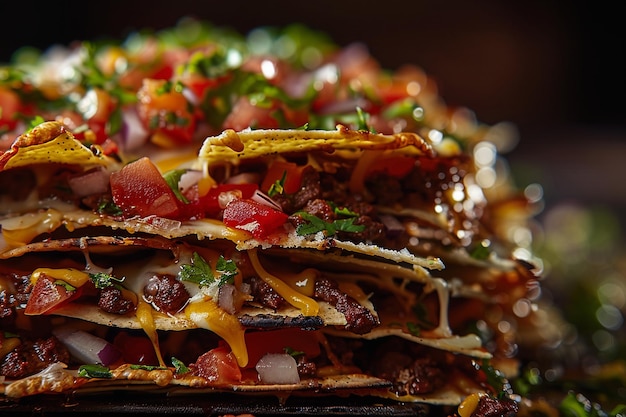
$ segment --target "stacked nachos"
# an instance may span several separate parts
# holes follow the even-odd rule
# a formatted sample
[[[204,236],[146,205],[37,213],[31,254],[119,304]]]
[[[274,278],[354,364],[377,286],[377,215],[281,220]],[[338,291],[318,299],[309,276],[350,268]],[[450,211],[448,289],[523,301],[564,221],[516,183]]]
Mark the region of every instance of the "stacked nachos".
[[[299,26],[257,29],[245,36],[202,22],[184,19],[178,26],[158,33],[137,33],[118,43],[80,43],[52,48],[34,57],[26,53],[0,70],[0,370],[3,396],[17,399],[44,393],[129,390],[203,394],[227,392],[289,396],[350,395],[456,407],[458,415],[515,415],[524,404],[508,382],[517,375],[524,347],[548,342],[552,334],[538,305],[540,263],[532,254],[532,218],[540,203],[515,186],[498,151],[515,142],[514,132],[506,125],[488,126],[478,122],[470,110],[446,106],[431,79],[417,66],[385,71],[362,45],[336,46],[324,36]]]

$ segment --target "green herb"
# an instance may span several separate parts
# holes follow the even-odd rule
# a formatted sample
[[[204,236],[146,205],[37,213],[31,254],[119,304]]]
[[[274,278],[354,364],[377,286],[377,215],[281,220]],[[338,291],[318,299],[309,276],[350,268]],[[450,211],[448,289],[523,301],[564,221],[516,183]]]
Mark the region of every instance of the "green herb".
[[[182,281],[185,281],[195,283],[200,286],[208,286],[215,281],[214,275],[210,265],[195,251],[192,256],[192,263],[182,265],[180,269],[179,276]]]
[[[225,259],[221,254],[216,263],[216,271],[220,273],[219,284],[220,287],[225,284],[228,283],[232,284],[234,282],[234,278],[238,273],[237,264],[231,259]]]
[[[577,394],[572,391],[569,391],[565,398],[560,402],[559,407],[560,415],[566,417],[612,417],[623,416],[626,411],[626,404],[620,404],[616,406],[608,413],[602,409],[600,405],[591,401],[583,395],[579,393]]]
[[[366,226],[360,225],[355,225],[354,222],[357,219],[353,217],[345,219],[339,219],[329,222],[323,220],[311,214],[304,212],[295,213],[307,222],[299,225],[296,230],[298,235],[303,236],[323,232],[328,236],[332,236],[340,231],[353,233],[357,233],[364,230]]]
[[[410,334],[414,336],[420,336],[421,330],[421,329],[418,324],[417,324],[413,322],[408,322],[407,321],[406,326]]]
[[[56,285],[64,287],[66,291],[71,292],[76,290],[76,287],[73,286],[65,281],[61,280],[55,280],[54,283]]]
[[[188,171],[184,169],[175,169],[167,172],[163,176],[163,177],[176,196],[179,200],[186,204],[190,202],[182,193],[179,187],[180,178]]]
[[[357,119],[357,130],[360,130],[373,132],[370,127],[368,122],[369,118],[369,114],[366,112],[360,107],[356,107]]]
[[[279,194],[283,194],[284,192],[284,186],[286,178],[287,172],[286,170],[285,170],[280,180],[276,180],[270,187],[268,191],[268,196],[272,197]]]
[[[511,388],[507,380],[500,371],[495,368],[489,363],[488,359],[484,359],[481,366],[481,370],[484,372],[487,377],[487,383],[497,392],[500,397],[506,395]]]
[[[97,208],[97,212],[101,214],[105,214],[113,216],[119,216],[123,214],[122,209],[113,202],[107,199],[101,199],[98,204]]]
[[[92,364],[84,365],[80,366],[78,370],[78,374],[80,377],[91,378],[104,378],[109,379],[113,377],[113,375],[108,367],[100,365]]]
[[[119,279],[110,274],[102,272],[96,273],[90,273],[89,276],[94,285],[98,289],[103,289],[112,286],[120,287],[119,286],[123,281],[123,279]]]
[[[296,357],[302,356],[306,353],[305,352],[296,350],[290,347],[285,347],[284,349],[285,353],[295,358]]]
[[[190,372],[190,370],[183,362],[178,359],[172,356],[171,360],[173,367],[174,365],[175,370],[175,374],[180,375]]]

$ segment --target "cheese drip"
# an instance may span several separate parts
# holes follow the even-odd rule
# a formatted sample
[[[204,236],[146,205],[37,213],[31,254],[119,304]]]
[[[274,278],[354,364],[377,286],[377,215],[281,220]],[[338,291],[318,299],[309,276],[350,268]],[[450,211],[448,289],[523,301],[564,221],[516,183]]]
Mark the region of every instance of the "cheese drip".
[[[253,267],[261,279],[269,285],[291,305],[301,310],[303,315],[308,316],[316,316],[319,312],[319,306],[317,302],[311,298],[295,290],[279,278],[266,271],[262,266],[258,258],[257,250],[254,249],[247,252]]]
[[[191,303],[185,308],[185,315],[199,327],[207,329],[222,337],[230,347],[237,360],[239,367],[245,367],[248,363],[248,354],[245,342],[244,334],[244,330],[236,317],[221,309],[213,300],[205,299],[203,301]]]

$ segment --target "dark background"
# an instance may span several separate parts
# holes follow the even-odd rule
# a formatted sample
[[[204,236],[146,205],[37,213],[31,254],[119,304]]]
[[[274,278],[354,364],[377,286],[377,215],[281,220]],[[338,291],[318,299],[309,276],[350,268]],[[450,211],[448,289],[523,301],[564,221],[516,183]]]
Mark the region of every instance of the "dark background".
[[[479,120],[488,123],[511,121],[518,127],[521,141],[509,158],[522,183],[539,182],[543,185],[548,206],[569,200],[606,208],[624,220],[626,211],[625,159],[626,155],[626,30],[619,2],[605,0],[573,3],[550,0],[529,0],[521,2],[490,0],[397,1],[389,0],[380,2],[315,0],[311,1],[209,1],[177,0],[164,2],[152,1],[56,1],[38,3],[13,1],[0,7],[4,22],[0,25],[0,61],[7,61],[18,47],[26,45],[44,48],[56,43],[67,44],[76,39],[123,38],[132,31],[145,28],[156,30],[174,25],[183,16],[193,16],[246,33],[257,26],[301,23],[326,32],[340,45],[363,41],[384,67],[394,69],[405,63],[417,64],[436,80],[441,94],[450,105],[462,105],[474,110]]]

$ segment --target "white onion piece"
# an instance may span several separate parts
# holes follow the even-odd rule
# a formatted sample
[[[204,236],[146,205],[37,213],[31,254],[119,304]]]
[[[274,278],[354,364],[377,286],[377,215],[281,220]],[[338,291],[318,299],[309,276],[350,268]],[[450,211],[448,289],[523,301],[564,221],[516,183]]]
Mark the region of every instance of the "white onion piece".
[[[236,287],[231,284],[225,284],[219,287],[218,296],[218,306],[230,314],[234,314],[237,312],[235,302]]]
[[[124,150],[132,150],[136,149],[145,143],[148,139],[148,135],[149,133],[141,121],[137,112],[134,108],[125,109],[122,113],[122,142]]]
[[[240,184],[259,183],[259,173],[246,172],[242,173],[230,177],[225,183],[232,184]]]
[[[179,181],[178,186],[182,193],[184,194],[192,187],[197,184],[202,179],[203,175],[202,171],[193,170],[189,170],[182,174]]]
[[[84,331],[71,328],[54,329],[53,333],[66,347],[72,356],[81,363],[86,364],[101,364],[107,366],[115,362],[121,357],[121,353],[116,346],[99,337],[93,335]]]
[[[259,203],[263,204],[272,208],[279,211],[282,211],[282,207],[267,195],[259,190],[256,190],[251,199]]]
[[[90,171],[80,176],[69,178],[68,183],[72,191],[76,196],[81,197],[91,195],[104,193],[108,190],[110,173],[102,169]]]
[[[296,384],[300,382],[300,379],[297,368],[297,364],[294,358],[288,354],[268,353],[261,358],[256,365],[255,368],[259,375],[260,381],[267,384]]]

